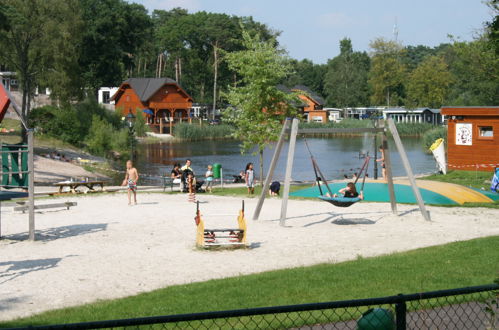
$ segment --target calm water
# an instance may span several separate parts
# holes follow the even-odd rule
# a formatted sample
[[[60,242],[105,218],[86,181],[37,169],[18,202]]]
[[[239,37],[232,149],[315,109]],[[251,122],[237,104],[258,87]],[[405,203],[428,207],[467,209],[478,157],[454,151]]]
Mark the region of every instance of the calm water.
[[[149,177],[143,177],[145,183],[157,184],[161,182],[160,176],[170,172],[173,164],[177,162],[183,165],[188,157],[192,160],[193,168],[197,175],[204,175],[207,164],[222,163],[225,178],[232,178],[232,174],[237,174],[250,162],[255,163],[255,171],[257,175],[259,171],[258,160],[258,155],[247,154],[241,155],[238,141],[201,141],[183,143],[165,142],[139,145],[137,167],[141,173],[149,175]],[[344,174],[350,175],[357,171],[364,161],[358,157],[360,151],[368,151],[372,156],[374,151],[374,142],[372,136],[367,135],[362,137],[308,138],[308,142],[312,152],[327,179],[334,179],[343,178]],[[419,139],[411,138],[404,138],[403,142],[414,173],[419,174],[432,172],[436,171],[436,166],[432,156],[424,153]],[[313,180],[314,176],[309,155],[303,139],[298,139],[297,143],[292,176],[293,180]],[[395,176],[406,175],[399,156],[395,149],[394,143],[390,141],[389,145],[391,153]],[[287,143],[282,150],[281,158],[278,163],[275,176],[276,180],[282,180],[284,176],[287,153]],[[267,171],[274,149],[265,150],[264,157],[264,171]],[[370,163],[369,176],[373,177],[373,162]]]

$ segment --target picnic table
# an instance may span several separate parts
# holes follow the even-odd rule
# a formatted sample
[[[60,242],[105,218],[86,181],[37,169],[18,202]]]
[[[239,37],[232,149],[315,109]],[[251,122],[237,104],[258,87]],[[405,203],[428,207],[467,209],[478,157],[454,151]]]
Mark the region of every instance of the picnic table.
[[[64,182],[60,182],[53,184],[59,188],[58,194],[62,194],[65,187],[69,188],[71,193],[78,193],[77,189],[81,187],[85,187],[89,190],[86,191],[94,192],[97,190],[93,189],[97,186],[100,186],[100,190],[104,192],[104,181],[62,181]]]

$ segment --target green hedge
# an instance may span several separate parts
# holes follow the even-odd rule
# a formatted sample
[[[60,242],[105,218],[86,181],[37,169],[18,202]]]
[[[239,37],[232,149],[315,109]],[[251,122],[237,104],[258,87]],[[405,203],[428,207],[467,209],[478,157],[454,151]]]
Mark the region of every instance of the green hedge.
[[[427,131],[423,136],[423,147],[428,153],[430,147],[437,139],[442,138],[445,140],[445,144],[447,145],[447,127],[445,126],[441,126],[439,127],[435,127],[432,129]]]

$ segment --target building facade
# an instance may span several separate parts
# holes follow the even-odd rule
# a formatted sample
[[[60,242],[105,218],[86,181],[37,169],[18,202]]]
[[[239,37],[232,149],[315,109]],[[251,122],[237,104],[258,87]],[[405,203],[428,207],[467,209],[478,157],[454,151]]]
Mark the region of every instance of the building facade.
[[[448,169],[480,171],[493,171],[495,167],[499,167],[499,107],[443,107],[440,112],[446,116],[448,126],[447,149]]]
[[[125,116],[129,113],[136,114],[136,110],[142,110],[146,116],[147,121],[153,132],[162,134],[167,133],[172,134],[174,125],[179,122],[190,122],[192,118],[191,111],[193,99],[176,81],[169,78],[130,78],[122,83],[110,101],[115,101],[115,110]]]

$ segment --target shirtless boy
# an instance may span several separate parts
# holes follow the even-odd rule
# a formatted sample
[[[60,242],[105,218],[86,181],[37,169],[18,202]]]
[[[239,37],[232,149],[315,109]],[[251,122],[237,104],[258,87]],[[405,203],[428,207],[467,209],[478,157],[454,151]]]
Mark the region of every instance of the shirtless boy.
[[[131,194],[133,193],[134,198],[134,202],[135,206],[137,203],[136,194],[137,186],[137,182],[139,178],[138,172],[136,168],[133,167],[133,164],[131,160],[126,161],[126,175],[124,180],[123,181],[122,186],[128,186],[128,205],[132,205],[131,202]]]

